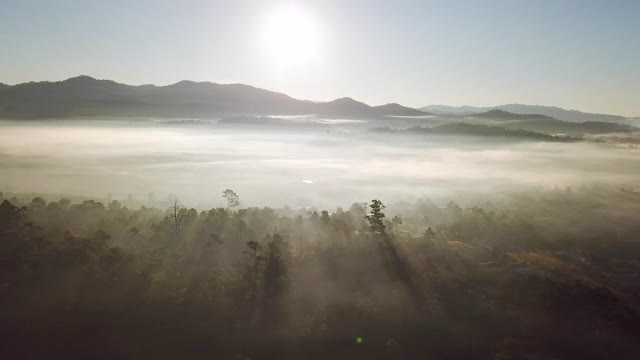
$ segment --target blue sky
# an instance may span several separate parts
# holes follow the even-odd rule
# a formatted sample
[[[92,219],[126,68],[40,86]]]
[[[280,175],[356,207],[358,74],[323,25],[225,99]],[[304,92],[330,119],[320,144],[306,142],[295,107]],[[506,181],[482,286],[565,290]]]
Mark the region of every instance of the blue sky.
[[[507,103],[543,104],[595,112],[640,116],[640,1],[541,0],[467,1],[354,0],[262,1],[184,1],[0,0],[0,82],[12,84],[28,81],[59,80],[82,74],[134,84],[168,84],[184,79],[219,82],[240,82],[286,93],[297,98],[323,100],[349,96],[373,104],[397,102],[412,106],[435,104],[486,106]],[[322,34],[316,60],[292,65],[279,64],[265,46],[265,29],[273,15],[284,8],[295,8]]]

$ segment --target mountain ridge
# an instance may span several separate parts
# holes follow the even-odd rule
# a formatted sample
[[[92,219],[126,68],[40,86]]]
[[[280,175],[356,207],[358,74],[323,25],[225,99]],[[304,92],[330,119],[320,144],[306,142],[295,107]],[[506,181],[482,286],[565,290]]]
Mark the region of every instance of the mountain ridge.
[[[374,106],[346,97],[324,102],[318,102],[297,99],[286,94],[239,83],[223,84],[213,82],[184,80],[168,85],[130,85],[106,79],[96,79],[86,74],[59,81],[34,81],[11,85],[0,83],[0,118],[40,118],[53,117],[110,116],[119,117],[142,116],[202,118],[210,118],[225,114],[272,115],[298,115],[315,114],[330,117],[376,118],[391,116],[401,116],[416,117],[436,114],[461,116],[468,115],[485,116],[478,113],[500,110],[518,115],[535,116],[573,122],[585,122],[590,121],[632,124],[634,119],[616,115],[596,114],[550,106],[517,104],[508,104],[489,107],[430,105],[417,109],[394,103]]]
[[[47,81],[23,83],[0,88],[0,118],[30,118],[96,116],[140,116],[208,118],[226,114],[289,115],[317,114],[332,117],[380,117],[411,114],[430,115],[429,113],[399,105],[374,107],[350,98],[341,98],[326,102],[316,102],[294,98],[286,94],[259,88],[244,84],[223,84],[185,80],[165,86],[147,85],[129,85],[110,80],[98,79],[85,75],[54,82]]]

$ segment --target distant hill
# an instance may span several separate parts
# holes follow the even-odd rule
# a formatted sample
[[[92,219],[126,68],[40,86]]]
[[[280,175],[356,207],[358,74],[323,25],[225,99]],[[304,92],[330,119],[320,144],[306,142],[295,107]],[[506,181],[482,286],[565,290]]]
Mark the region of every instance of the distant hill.
[[[391,103],[383,105],[373,107],[377,112],[388,115],[403,116],[421,116],[432,115],[430,113],[412,108],[406,107],[396,103]]]
[[[374,108],[364,103],[360,102],[348,97],[346,97],[323,103],[316,103],[314,108],[308,111],[311,113],[316,113],[328,116],[370,116],[385,115],[383,114],[376,114]]]
[[[485,112],[468,115],[466,116],[477,118],[494,120],[499,121],[517,120],[534,119],[552,119],[551,117],[543,115],[537,114],[517,114],[498,109],[493,109]]]
[[[183,81],[167,86],[144,85],[138,86],[127,85],[108,80],[100,80],[87,76],[80,76],[62,81],[54,82],[32,82],[9,86],[0,87],[0,118],[37,118],[60,117],[97,116],[130,117],[134,116],[151,117],[213,118],[221,114],[276,115],[288,115],[319,114],[325,116],[361,117],[365,118],[412,114],[429,115],[424,112],[394,104],[373,107],[349,98],[343,98],[328,102],[315,102],[296,99],[284,94],[270,91],[242,84],[219,84],[208,82]]]
[[[461,123],[451,123],[432,127],[425,127],[417,126],[402,130],[394,130],[387,128],[380,128],[372,130],[378,132],[386,132],[404,134],[418,134],[441,135],[471,136],[500,138],[518,140],[548,141],[553,142],[568,142],[579,141],[579,138],[564,136],[557,136],[531,131],[519,129],[514,129],[498,126],[491,126],[475,124]]]
[[[556,119],[574,122],[596,121],[607,122],[615,122],[624,121],[626,118],[622,116],[601,114],[587,113],[575,110],[568,110],[557,107],[524,105],[518,104],[509,104],[497,107],[500,109],[514,113],[521,114],[532,113],[545,115]]]
[[[511,128],[553,134],[564,134],[572,136],[578,136],[590,134],[625,133],[640,131],[640,128],[629,125],[614,123],[593,121],[579,122],[571,122],[554,119],[529,119],[520,121],[498,122],[493,125]]]
[[[457,107],[441,105],[432,105],[419,108],[421,110],[438,114],[468,115],[474,113],[479,113],[488,111],[494,109],[504,110],[516,114],[539,114],[561,120],[575,122],[595,121],[608,122],[624,122],[628,119],[622,116],[601,114],[587,113],[575,110],[569,110],[557,107],[534,105],[512,104],[489,107],[479,107],[465,106]]]
[[[468,119],[478,119],[491,122],[483,125],[490,125],[514,129],[518,129],[550,134],[561,134],[573,136],[580,136],[588,134],[622,133],[640,131],[640,128],[624,124],[612,122],[591,121],[579,122],[572,122],[555,119],[547,116],[536,114],[514,114],[503,110],[493,109],[486,112],[464,116]]]

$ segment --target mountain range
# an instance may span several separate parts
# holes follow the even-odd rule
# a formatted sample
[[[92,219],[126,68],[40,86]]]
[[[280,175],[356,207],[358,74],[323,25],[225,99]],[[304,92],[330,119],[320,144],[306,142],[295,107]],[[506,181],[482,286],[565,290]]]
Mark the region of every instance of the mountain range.
[[[317,114],[328,117],[347,117],[374,118],[392,115],[401,116],[429,115],[429,113],[397,104],[388,104],[380,106],[371,106],[347,97],[327,102],[315,102],[296,99],[284,94],[270,91],[243,84],[220,84],[208,82],[181,81],[171,85],[163,86],[147,85],[135,86],[123,84],[108,80],[100,80],[87,76],[79,76],[62,81],[54,82],[31,82],[10,86],[0,87],[0,118],[42,118],[87,116],[142,117],[170,117],[209,118],[227,114],[280,115]]]
[[[557,107],[536,105],[512,104],[508,104],[490,107],[484,107],[462,106],[457,107],[442,105],[432,105],[421,107],[420,110],[442,115],[468,115],[485,112],[492,110],[501,110],[516,114],[525,115],[529,115],[533,114],[542,115],[560,120],[575,122],[595,121],[612,122],[624,122],[628,119],[622,116],[601,114],[588,113],[575,110],[569,110]]]
[[[498,120],[518,120],[520,115],[527,119],[547,120],[551,118],[571,122],[586,122],[590,121],[620,123],[628,123],[632,120],[617,115],[594,114],[548,106],[514,104],[486,107],[431,105],[416,109],[393,103],[377,106],[371,106],[348,97],[326,102],[317,102],[297,99],[284,94],[241,84],[220,84],[209,82],[182,81],[167,86],[145,85],[134,86],[107,80],[100,80],[84,75],[57,82],[31,82],[14,85],[0,84],[0,119],[87,117],[153,117],[176,118],[213,118],[242,115],[260,116],[269,115],[298,115],[317,114],[324,117],[333,118],[339,117],[372,119],[393,116],[419,117],[433,115],[452,116],[468,116]]]

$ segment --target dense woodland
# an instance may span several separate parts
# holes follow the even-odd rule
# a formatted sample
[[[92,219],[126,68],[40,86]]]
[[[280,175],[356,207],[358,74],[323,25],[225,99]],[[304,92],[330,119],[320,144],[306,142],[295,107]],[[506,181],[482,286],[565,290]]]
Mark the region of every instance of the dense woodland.
[[[6,359],[78,358],[229,359],[341,359],[412,358],[475,359],[640,358],[640,273],[640,193],[631,190],[595,187],[515,194],[503,200],[462,206],[455,203],[437,204],[423,197],[410,204],[385,205],[379,200],[353,204],[348,210],[243,208],[232,190],[224,192],[229,207],[199,211],[182,206],[177,200],[169,209],[146,208],[130,209],[116,202],[27,199],[17,194],[1,194],[0,217],[0,357]]]

